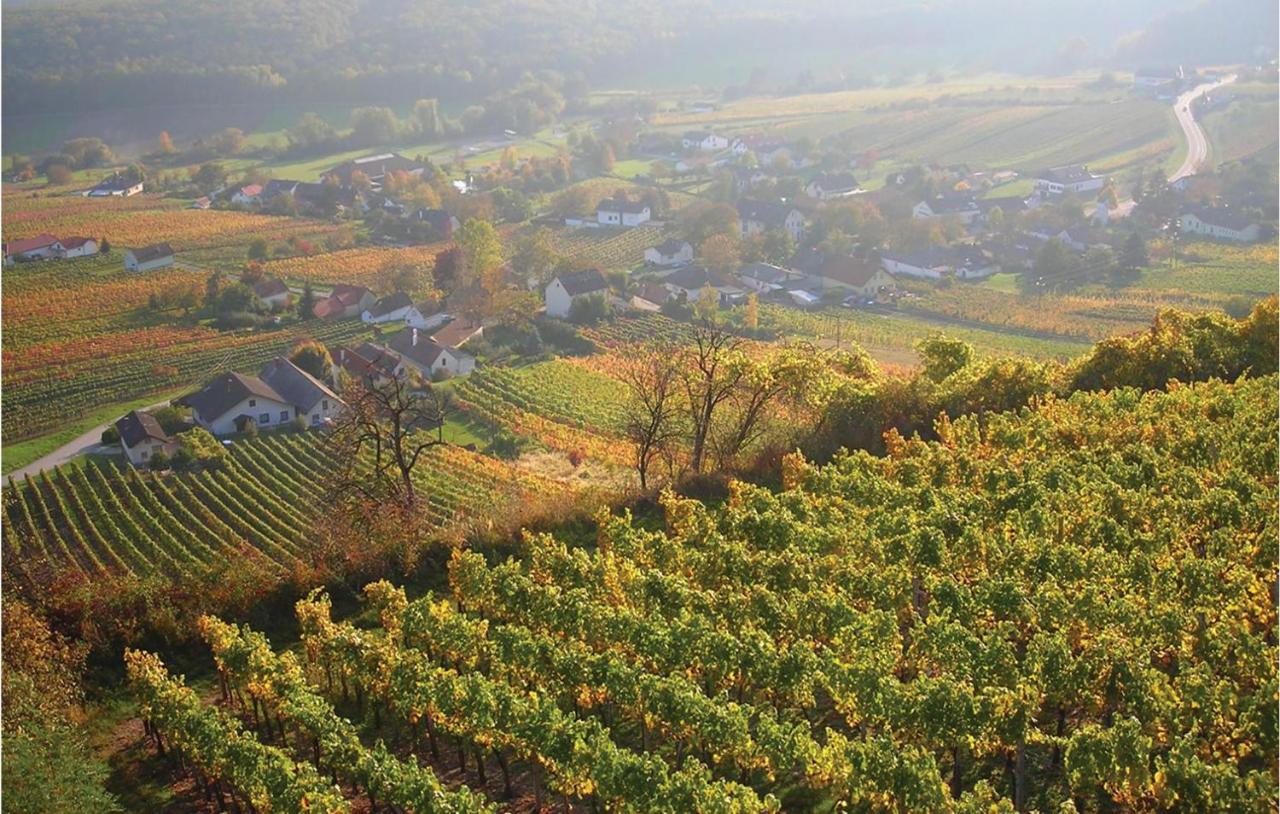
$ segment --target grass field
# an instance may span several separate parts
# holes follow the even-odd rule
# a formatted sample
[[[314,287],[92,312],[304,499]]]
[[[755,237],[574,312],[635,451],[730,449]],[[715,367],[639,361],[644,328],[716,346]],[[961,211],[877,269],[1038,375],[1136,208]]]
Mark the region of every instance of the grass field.
[[[1271,84],[1266,95],[1243,92],[1225,108],[1212,111],[1203,116],[1203,125],[1210,143],[1210,166],[1246,158],[1260,153],[1274,156],[1280,139],[1280,103],[1276,102],[1277,87]],[[1227,92],[1240,93],[1239,88],[1229,84]]]
[[[1167,263],[1149,269],[1144,272],[1140,285],[1146,288],[1169,291],[1202,292],[1261,297],[1277,293],[1280,287],[1277,275],[1277,245],[1272,242],[1251,246],[1238,246],[1214,243],[1194,243],[1180,247],[1181,256],[1176,266]]]

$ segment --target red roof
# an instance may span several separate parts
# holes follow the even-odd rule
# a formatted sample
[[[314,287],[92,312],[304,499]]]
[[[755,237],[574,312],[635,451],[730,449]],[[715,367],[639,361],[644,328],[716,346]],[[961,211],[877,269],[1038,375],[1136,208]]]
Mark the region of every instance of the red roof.
[[[465,318],[460,318],[452,321],[432,335],[431,339],[441,345],[455,349],[459,347],[475,335],[483,330],[481,325]]]
[[[16,255],[47,247],[59,242],[57,238],[50,234],[45,233],[33,237],[9,242],[5,244],[5,255]]]
[[[76,249],[81,247],[88,242],[96,242],[94,237],[71,237],[69,238],[64,238],[60,241],[64,249]]]
[[[259,184],[251,184],[242,187],[239,191],[242,194],[249,197],[254,197],[261,194],[263,187]]]

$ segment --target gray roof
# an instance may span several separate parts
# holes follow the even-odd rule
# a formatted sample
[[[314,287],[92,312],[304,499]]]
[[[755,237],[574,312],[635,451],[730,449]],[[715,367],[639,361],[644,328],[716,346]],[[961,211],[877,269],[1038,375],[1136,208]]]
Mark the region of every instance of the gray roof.
[[[403,357],[423,367],[431,368],[435,362],[447,349],[429,338],[424,331],[419,331],[413,327],[399,331],[389,343],[389,348]]]
[[[601,273],[598,269],[589,269],[558,275],[556,279],[558,279],[571,297],[606,290],[608,286]]]
[[[739,271],[739,276],[757,280],[764,283],[778,283],[788,279],[792,276],[792,272],[779,266],[761,262],[744,265]]]
[[[259,298],[264,299],[282,294],[288,294],[290,290],[281,278],[270,278],[257,283],[254,287],[254,292]]]
[[[815,184],[821,189],[830,191],[835,190],[853,190],[861,188],[853,173],[843,173],[823,173],[816,176],[812,179],[811,183]]]
[[[340,403],[338,396],[322,382],[297,366],[286,358],[281,356],[269,361],[260,372],[260,379],[276,391],[289,403],[304,413],[308,412],[324,398]]]
[[[1242,230],[1256,223],[1253,219],[1238,210],[1226,208],[1205,208],[1188,212],[1203,222],[1224,228],[1235,230]]]
[[[792,211],[796,211],[794,207],[784,204],[750,200],[741,200],[737,205],[739,216],[742,220],[760,222],[772,227],[780,227],[784,225],[787,218]]]
[[[925,201],[934,214],[948,214],[974,211],[978,209],[978,205],[973,197],[966,195],[939,195]]]
[[[597,211],[615,211],[623,213],[638,214],[648,208],[648,204],[641,202],[615,198],[613,199],[602,200],[597,207]]]
[[[123,174],[117,173],[108,177],[92,188],[96,191],[125,191],[139,182],[128,180]]]
[[[260,197],[265,201],[282,194],[292,194],[299,183],[298,181],[282,179],[271,179],[263,187],[262,192]]]
[[[121,438],[128,447],[132,448],[149,439],[153,439],[165,443],[172,440],[170,436],[163,431],[156,419],[152,416],[135,410],[122,417],[115,422],[115,426]]]
[[[1040,174],[1039,178],[1061,183],[1070,183],[1088,180],[1094,177],[1084,165],[1067,165],[1046,170]]]
[[[208,383],[201,390],[183,397],[181,401],[189,406],[207,422],[212,422],[240,404],[246,398],[257,397],[273,400],[280,403],[290,403],[270,385],[258,378],[237,373],[226,373]]]
[[[147,262],[165,257],[171,257],[174,253],[168,243],[160,243],[130,250],[136,262],[141,263]]]
[[[690,244],[686,241],[674,238],[665,241],[653,247],[656,251],[665,256],[673,255],[681,251]]]
[[[403,308],[411,307],[413,304],[411,298],[406,294],[402,292],[398,292],[384,297],[379,300],[369,309],[372,316],[376,317],[384,315]]]

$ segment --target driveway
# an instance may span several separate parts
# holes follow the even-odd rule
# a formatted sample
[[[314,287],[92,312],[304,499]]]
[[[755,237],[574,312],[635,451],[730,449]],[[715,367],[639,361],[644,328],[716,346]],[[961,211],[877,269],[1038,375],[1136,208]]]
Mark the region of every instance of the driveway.
[[[5,479],[11,476],[16,480],[21,480],[70,461],[78,456],[97,452],[103,453],[120,450],[118,446],[104,447],[100,444],[102,432],[115,421],[96,426],[44,456],[21,468],[5,474]],[[171,399],[166,399],[141,409],[146,410],[166,406]]]
[[[1174,111],[1188,144],[1187,154],[1184,161],[1177,171],[1168,178],[1170,183],[1191,175],[1195,174],[1207,157],[1208,141],[1202,127],[1195,120],[1191,107],[1194,101],[1205,94],[1236,79],[1234,74],[1212,83],[1202,84],[1183,94],[1175,100]]]

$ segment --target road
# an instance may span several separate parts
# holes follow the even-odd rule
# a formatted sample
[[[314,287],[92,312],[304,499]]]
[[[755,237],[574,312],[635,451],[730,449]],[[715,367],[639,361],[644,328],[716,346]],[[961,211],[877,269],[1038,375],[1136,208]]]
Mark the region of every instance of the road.
[[[1170,183],[1195,173],[1208,156],[1208,141],[1202,127],[1195,120],[1192,110],[1192,103],[1201,96],[1219,87],[1235,80],[1236,76],[1232,74],[1216,82],[1202,84],[1188,91],[1177,98],[1174,105],[1174,111],[1188,144],[1188,150],[1184,161],[1177,171],[1168,178]]]
[[[74,458],[94,451],[99,447],[102,433],[114,421],[101,424],[85,432],[69,442],[24,467],[5,474],[6,481],[11,476],[16,480],[21,480],[70,461]],[[141,409],[149,410],[167,405],[171,399],[166,399]]]

